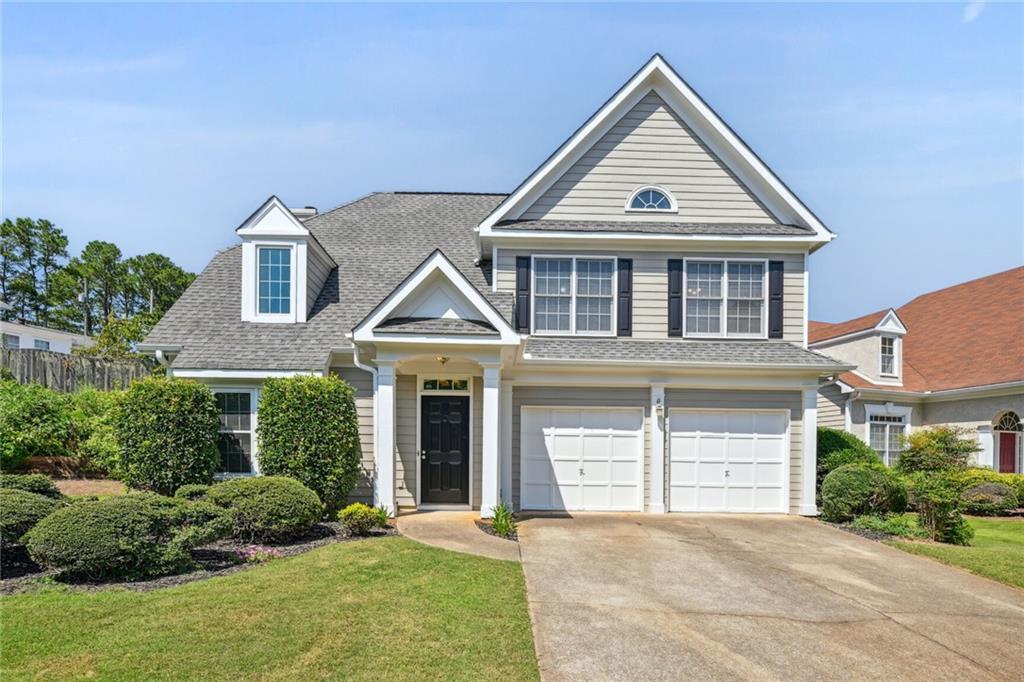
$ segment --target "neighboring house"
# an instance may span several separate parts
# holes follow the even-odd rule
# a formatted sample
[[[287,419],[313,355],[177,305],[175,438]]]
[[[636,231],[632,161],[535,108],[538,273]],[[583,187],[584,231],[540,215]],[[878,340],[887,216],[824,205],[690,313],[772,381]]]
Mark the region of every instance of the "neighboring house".
[[[352,498],[400,508],[472,507],[488,517],[500,499],[519,509],[815,513],[816,396],[819,379],[853,367],[806,349],[807,259],[834,236],[659,55],[654,57],[511,194],[378,192],[326,212],[290,210],[273,196],[236,229],[241,243],[218,254],[139,347],[158,356],[175,376],[197,378],[214,388],[224,418],[222,454],[226,474],[256,474],[260,384],[266,377],[335,373],[356,387],[364,474]]]
[[[1024,266],[916,297],[905,305],[839,323],[810,322],[810,347],[857,366],[822,384],[819,400],[819,425],[845,429],[867,441],[890,464],[898,458],[901,447],[901,435],[916,427],[951,425],[965,427],[975,434],[981,447],[976,463],[1004,472],[1023,472],[1021,422],[1024,408]]]
[[[74,347],[87,347],[93,345],[93,339],[87,336],[48,328],[20,322],[14,322],[0,321],[0,339],[4,348],[11,349],[28,349],[45,350],[69,355]]]

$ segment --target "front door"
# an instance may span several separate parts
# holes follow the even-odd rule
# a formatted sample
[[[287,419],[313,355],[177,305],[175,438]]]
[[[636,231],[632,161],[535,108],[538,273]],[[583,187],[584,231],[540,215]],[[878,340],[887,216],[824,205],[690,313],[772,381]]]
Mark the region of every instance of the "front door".
[[[421,503],[469,504],[469,396],[426,395],[421,397]]]
[[[1013,432],[999,432],[999,464],[998,471],[1002,473],[1015,473],[1016,456],[1017,434]]]

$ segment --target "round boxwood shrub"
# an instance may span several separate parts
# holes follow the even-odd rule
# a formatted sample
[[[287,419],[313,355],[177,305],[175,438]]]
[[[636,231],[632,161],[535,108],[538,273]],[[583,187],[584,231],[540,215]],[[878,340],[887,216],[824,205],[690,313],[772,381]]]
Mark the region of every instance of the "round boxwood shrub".
[[[97,580],[112,579],[141,579],[183,571],[194,566],[189,549],[222,537],[230,531],[230,517],[220,509],[204,503],[191,503],[150,493],[135,493],[79,503],[61,508],[46,517],[23,537],[31,559],[42,565],[60,571],[68,578]]]
[[[864,514],[880,514],[905,511],[908,494],[905,485],[892,471],[879,464],[854,463],[839,467],[826,476],[822,486],[822,516],[826,521],[845,522]]]
[[[355,485],[359,472],[360,457],[358,423],[352,387],[335,375],[325,377],[303,376],[269,379],[264,384],[260,398],[258,430],[260,470],[264,474],[292,477],[316,492],[331,512],[340,508]]]
[[[197,501],[205,499],[211,486],[202,484],[187,484],[179,488],[175,493],[175,497],[192,501]]]
[[[233,533],[235,537],[247,541],[277,543],[290,541],[307,533],[323,516],[324,508],[316,493],[298,481],[287,477],[260,476],[234,479],[212,486],[207,493],[207,501],[230,510],[233,515]]]
[[[379,524],[380,516],[377,510],[363,503],[353,503],[341,510],[338,515],[339,521],[346,527],[350,534],[358,536],[368,535],[372,529]]]
[[[21,384],[7,380],[0,380],[0,470],[7,472],[17,470],[30,456],[61,456],[67,454],[67,446],[72,434],[72,425],[65,395],[36,384]]]
[[[64,496],[50,478],[41,474],[0,474],[0,489],[16,489],[34,493],[59,500]]]
[[[859,462],[869,463],[882,461],[877,453],[857,437],[845,431],[826,427],[817,427],[817,488],[819,492],[824,479],[829,473],[840,466],[847,464]]]
[[[5,488],[0,490],[0,538],[5,543],[18,544],[23,535],[31,529],[40,521],[60,507],[60,502],[52,498],[23,490]]]
[[[1000,482],[985,482],[967,488],[961,495],[963,513],[981,515],[999,515],[1018,507],[1018,499],[1012,487]]]
[[[213,394],[207,387],[193,381],[150,377],[134,382],[118,403],[112,419],[120,455],[117,473],[129,487],[171,495],[181,486],[190,483],[209,484],[218,467],[220,459],[217,447],[219,415]]]

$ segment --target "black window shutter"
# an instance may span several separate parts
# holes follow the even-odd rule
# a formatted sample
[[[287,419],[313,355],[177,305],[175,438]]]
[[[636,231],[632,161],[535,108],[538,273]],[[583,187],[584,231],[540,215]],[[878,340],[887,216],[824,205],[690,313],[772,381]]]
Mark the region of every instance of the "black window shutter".
[[[768,337],[774,339],[783,338],[783,275],[784,261],[769,261],[769,283],[768,306]]]
[[[516,260],[516,283],[515,306],[515,327],[518,332],[529,333],[530,329],[530,299],[531,259],[527,256],[518,256]]]
[[[669,259],[668,264],[668,335],[681,337],[683,330],[683,261],[678,259]]]
[[[617,336],[632,336],[632,301],[633,279],[633,260],[619,258],[618,263],[618,292],[617,315]]]

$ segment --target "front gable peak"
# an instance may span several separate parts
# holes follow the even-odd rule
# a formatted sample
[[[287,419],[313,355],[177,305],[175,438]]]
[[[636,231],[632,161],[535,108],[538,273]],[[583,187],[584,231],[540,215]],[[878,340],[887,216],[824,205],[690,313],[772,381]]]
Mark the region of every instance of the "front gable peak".
[[[283,203],[277,196],[272,195],[236,229],[236,233],[242,237],[257,236],[304,237],[310,234],[308,230]]]

